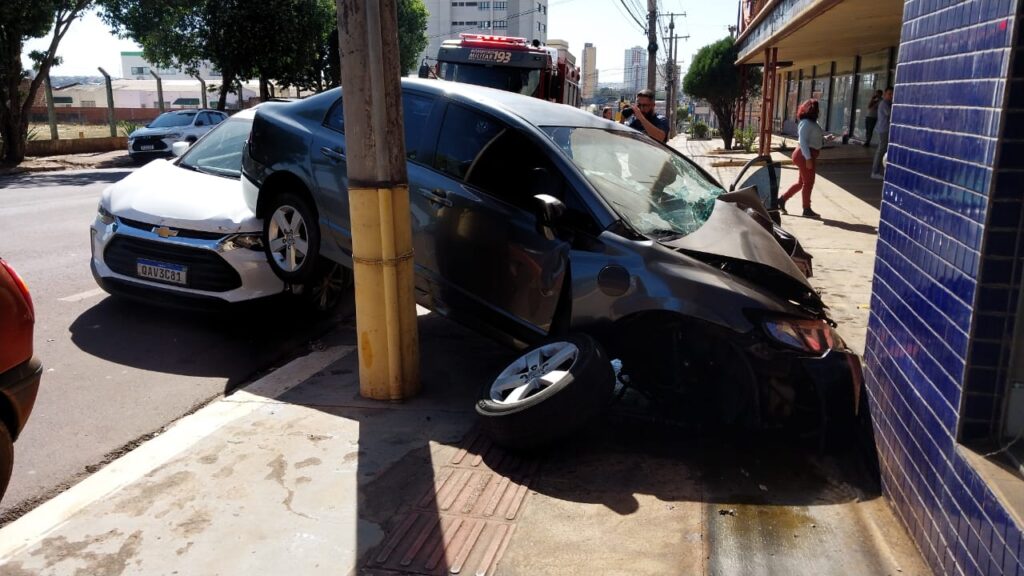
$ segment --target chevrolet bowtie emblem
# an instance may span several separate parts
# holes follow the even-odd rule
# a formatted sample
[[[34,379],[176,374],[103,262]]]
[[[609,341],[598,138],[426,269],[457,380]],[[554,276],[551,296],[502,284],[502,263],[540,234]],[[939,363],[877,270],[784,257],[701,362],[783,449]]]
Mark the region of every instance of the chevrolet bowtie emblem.
[[[175,230],[165,226],[161,226],[153,229],[153,232],[157,234],[162,238],[175,237],[179,233]]]

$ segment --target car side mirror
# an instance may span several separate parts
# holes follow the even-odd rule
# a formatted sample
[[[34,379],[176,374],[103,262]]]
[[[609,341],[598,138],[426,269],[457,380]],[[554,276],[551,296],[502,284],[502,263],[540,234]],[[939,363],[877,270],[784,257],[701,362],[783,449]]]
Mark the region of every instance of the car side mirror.
[[[565,212],[565,205],[558,199],[548,194],[537,194],[533,196],[535,209],[539,223],[545,226],[550,226],[557,222]]]
[[[196,121],[195,126],[200,127],[198,126],[203,126],[205,125],[203,121],[199,120],[201,121]]]
[[[187,151],[191,144],[190,142],[183,141],[173,142],[171,149],[172,153],[175,157],[180,157]]]

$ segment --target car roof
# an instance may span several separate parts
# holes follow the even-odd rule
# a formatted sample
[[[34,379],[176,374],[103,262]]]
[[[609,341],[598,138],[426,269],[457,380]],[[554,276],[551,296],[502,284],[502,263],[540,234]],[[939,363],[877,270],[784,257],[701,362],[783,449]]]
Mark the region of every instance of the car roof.
[[[431,79],[402,78],[402,88],[449,98],[507,117],[516,117],[536,126],[557,126],[582,127],[631,132],[636,132],[631,128],[568,105],[549,102],[544,100],[515,93],[470,84]],[[340,90],[336,88],[293,102],[263,103],[268,110],[277,110],[280,105],[301,114],[317,115],[337,99]]]
[[[403,88],[411,88],[449,97],[456,101],[460,100],[492,108],[496,108],[507,114],[519,117],[536,126],[555,126],[588,127],[604,129],[633,131],[632,129],[569,105],[555,103],[516,93],[464,83],[436,79],[402,78]]]

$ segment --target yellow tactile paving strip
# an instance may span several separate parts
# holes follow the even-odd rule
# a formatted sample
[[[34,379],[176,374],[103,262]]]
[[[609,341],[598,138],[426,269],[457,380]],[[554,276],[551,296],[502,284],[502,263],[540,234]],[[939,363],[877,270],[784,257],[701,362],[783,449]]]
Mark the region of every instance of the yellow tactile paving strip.
[[[421,496],[387,536],[383,544],[370,558],[366,565],[367,569],[386,573],[435,575],[456,574],[491,575],[514,532],[539,465],[539,460],[522,458],[505,452],[492,444],[485,436],[475,433],[435,473],[435,482]]]

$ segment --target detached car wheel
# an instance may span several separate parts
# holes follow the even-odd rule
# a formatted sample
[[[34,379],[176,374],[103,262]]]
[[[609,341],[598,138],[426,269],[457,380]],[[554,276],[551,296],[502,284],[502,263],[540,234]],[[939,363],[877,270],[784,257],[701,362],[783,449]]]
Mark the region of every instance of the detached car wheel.
[[[299,284],[310,280],[314,277],[320,243],[319,230],[313,211],[306,200],[300,196],[288,193],[283,193],[274,197],[270,204],[263,226],[263,241],[268,260],[274,273],[285,282]]]
[[[614,386],[614,375],[607,355],[591,337],[582,334],[568,336],[529,349],[505,368],[485,391],[476,406],[482,427],[495,443],[514,450],[534,449],[570,435],[599,413],[611,398]]]

